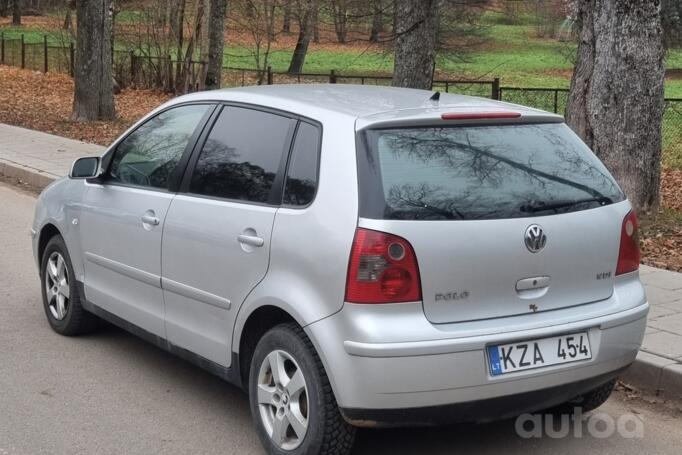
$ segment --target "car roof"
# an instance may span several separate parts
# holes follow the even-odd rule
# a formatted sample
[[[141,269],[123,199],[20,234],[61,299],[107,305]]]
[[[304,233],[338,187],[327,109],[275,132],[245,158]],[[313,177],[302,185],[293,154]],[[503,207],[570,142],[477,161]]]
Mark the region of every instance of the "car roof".
[[[470,112],[518,111],[522,116],[545,117],[554,121],[562,120],[560,116],[532,108],[479,97],[441,93],[438,102],[430,101],[433,91],[385,86],[341,84],[288,84],[286,85],[268,85],[221,89],[194,93],[177,98],[173,102],[212,100],[251,103],[315,117],[313,113],[324,112],[366,119],[365,123],[380,122],[391,118],[421,116],[425,113],[437,111]]]

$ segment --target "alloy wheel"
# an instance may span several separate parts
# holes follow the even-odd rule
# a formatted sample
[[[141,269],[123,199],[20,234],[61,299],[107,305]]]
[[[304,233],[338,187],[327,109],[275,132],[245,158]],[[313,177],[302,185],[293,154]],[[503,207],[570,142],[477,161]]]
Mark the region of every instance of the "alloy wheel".
[[[45,273],[45,287],[49,310],[54,318],[60,321],[64,319],[68,311],[70,296],[70,291],[68,271],[65,260],[61,253],[55,251],[50,256],[46,264]]]
[[[258,376],[257,393],[258,405],[262,422],[269,436],[277,447],[284,450],[293,450],[300,446],[307,432],[309,415],[307,386],[303,372],[292,356],[283,350],[275,350],[266,356],[261,364]]]

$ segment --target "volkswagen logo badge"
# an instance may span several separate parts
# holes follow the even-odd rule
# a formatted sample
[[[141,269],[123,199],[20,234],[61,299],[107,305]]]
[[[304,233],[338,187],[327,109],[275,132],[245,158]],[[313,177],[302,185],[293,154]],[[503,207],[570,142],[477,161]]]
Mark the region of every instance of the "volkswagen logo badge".
[[[533,253],[537,253],[542,250],[546,246],[547,238],[542,228],[538,224],[533,224],[528,227],[525,232],[524,238],[525,244],[528,250]]]

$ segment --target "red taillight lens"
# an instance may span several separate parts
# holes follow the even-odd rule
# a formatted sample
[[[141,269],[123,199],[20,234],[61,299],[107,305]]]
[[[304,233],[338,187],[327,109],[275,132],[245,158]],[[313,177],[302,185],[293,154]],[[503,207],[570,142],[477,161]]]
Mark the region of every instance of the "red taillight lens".
[[[345,301],[353,303],[389,303],[412,302],[421,300],[421,286],[417,261],[412,246],[403,238],[382,232],[358,228],[355,235],[350,257],[346,286],[346,292]]]
[[[616,273],[618,275],[634,271],[639,268],[640,256],[638,234],[638,221],[635,211],[630,211],[624,219],[622,224],[619,254]]]

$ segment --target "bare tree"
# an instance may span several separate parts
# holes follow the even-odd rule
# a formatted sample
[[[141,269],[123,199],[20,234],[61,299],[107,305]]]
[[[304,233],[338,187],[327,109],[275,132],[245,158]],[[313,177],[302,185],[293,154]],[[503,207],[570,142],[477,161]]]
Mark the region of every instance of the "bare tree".
[[[292,74],[301,73],[303,69],[308,48],[313,32],[315,11],[318,10],[318,0],[298,0],[297,17],[299,24],[299,32],[297,41],[288,70],[288,73]]]
[[[439,7],[439,0],[396,0],[396,19],[395,66],[392,85],[396,86],[427,89],[431,89],[433,78],[437,43]]]
[[[662,0],[662,18],[664,34],[664,41],[667,47],[682,46],[682,3],[678,0]]]
[[[115,107],[113,93],[112,50],[111,41],[113,22],[114,4],[113,0],[77,0],[77,27],[76,60],[74,69],[75,77],[75,86],[72,118],[77,121],[109,120],[115,118]]]
[[[65,5],[66,9],[64,20],[63,24],[62,29],[67,31],[72,29],[72,12],[76,7],[76,0],[68,0]]]
[[[233,28],[240,30],[245,31],[251,39],[252,46],[249,51],[254,60],[259,75],[258,80],[259,84],[263,82],[266,69],[269,63],[270,54],[273,42],[276,37],[274,26],[274,20],[275,8],[273,10],[274,0],[234,0],[231,4],[231,12],[228,17]]]
[[[664,53],[662,35],[660,2],[645,0],[575,0],[576,16],[580,27],[578,54],[575,70],[572,78],[567,110],[567,122],[595,152],[615,176],[635,207],[644,212],[655,209],[659,202],[661,138],[664,86]]]
[[[227,6],[227,0],[210,0],[210,13],[208,26],[209,32],[209,40],[208,61],[205,84],[207,90],[220,88],[223,60],[224,36],[224,25]]]
[[[291,33],[291,0],[285,0],[282,6],[283,10],[283,19],[282,32],[287,33]]]
[[[348,8],[348,0],[331,0],[330,4],[334,27],[338,43],[345,43],[348,29],[348,17],[349,13]]]
[[[192,32],[189,37],[183,54],[183,48],[181,44],[178,45],[178,74],[175,82],[176,88],[176,92],[183,93],[187,93],[190,89],[194,89],[192,77],[193,73],[192,71],[194,63],[195,48],[197,47],[197,43],[200,39],[204,20],[204,2],[200,0],[196,2],[196,8],[194,16],[194,22],[192,28]],[[204,80],[200,78],[197,83],[203,86]],[[184,28],[184,23],[180,22],[180,29]]]
[[[379,42],[379,37],[383,30],[383,17],[384,13],[383,8],[383,0],[373,0],[372,5],[372,26],[369,38],[370,42]]]
[[[20,26],[21,24],[21,0],[13,0],[12,9],[12,25],[16,26]]]
[[[7,17],[9,8],[9,0],[0,0],[0,17]]]

